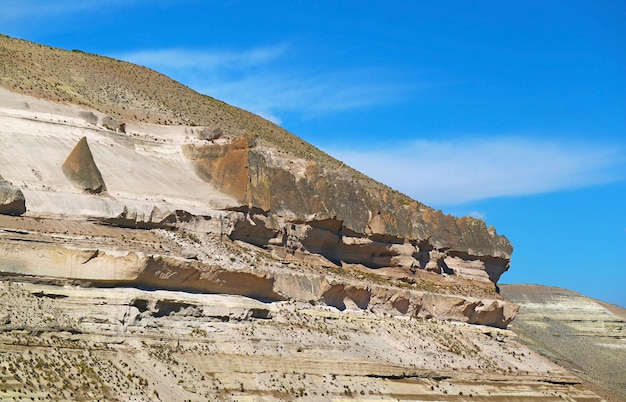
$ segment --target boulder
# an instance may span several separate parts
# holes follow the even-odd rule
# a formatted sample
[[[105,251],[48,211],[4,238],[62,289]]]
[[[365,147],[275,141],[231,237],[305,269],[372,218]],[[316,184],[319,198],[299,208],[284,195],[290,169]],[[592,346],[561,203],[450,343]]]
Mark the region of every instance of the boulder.
[[[21,215],[26,212],[25,199],[21,190],[4,179],[0,176],[0,214],[9,215]]]
[[[218,139],[223,136],[223,131],[219,128],[218,128],[211,130],[206,128],[201,130],[197,133],[197,137],[199,140],[210,141]]]
[[[96,165],[87,141],[86,137],[82,137],[79,141],[70,154],[62,166],[63,173],[72,183],[76,187],[86,192],[96,194],[102,193],[106,191],[106,186],[99,169]]]
[[[102,126],[112,131],[117,131],[123,133],[125,133],[126,124],[108,116],[107,116],[103,118],[102,122]]]

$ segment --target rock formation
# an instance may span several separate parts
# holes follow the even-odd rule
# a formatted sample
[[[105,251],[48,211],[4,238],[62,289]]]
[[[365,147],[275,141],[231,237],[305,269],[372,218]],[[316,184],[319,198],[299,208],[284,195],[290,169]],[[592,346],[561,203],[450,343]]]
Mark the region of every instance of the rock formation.
[[[21,190],[5,180],[0,175],[0,214],[11,215],[21,215],[26,211],[25,200],[24,196]]]
[[[102,126],[107,129],[114,131],[119,131],[117,132],[125,133],[125,123],[119,121],[109,116],[105,116],[102,120]]]
[[[589,298],[570,290],[552,287],[535,285],[501,285],[502,293],[508,298],[520,304],[520,312],[514,326],[526,344],[534,348],[572,371],[593,387],[594,391],[610,401],[626,400],[626,346],[626,309]]]
[[[185,145],[182,152],[192,161],[199,176],[236,200],[250,216],[235,227],[231,237],[263,246],[271,240],[293,251],[305,251],[320,254],[332,262],[362,264],[372,268],[387,266],[426,269],[440,273],[447,269],[497,282],[501,274],[507,269],[512,250],[510,243],[482,221],[467,217],[458,219],[442,214],[394,192],[380,192],[370,188],[347,169],[326,169],[314,161],[286,159],[275,155],[271,150],[256,146],[255,137],[235,137],[231,142],[198,146],[194,144]],[[448,269],[447,262],[454,264],[456,269]]]
[[[117,288],[102,289],[34,283],[0,282],[0,339],[0,399],[77,400],[196,401],[241,400],[274,401],[297,400],[435,400],[439,401],[574,400],[599,402],[600,398],[583,388],[576,377],[517,342],[513,333],[500,329],[432,320],[404,319],[351,309],[341,312],[325,306],[293,301],[265,303],[244,297]],[[358,303],[361,298],[356,292],[347,290]]]
[[[370,179],[266,120],[198,93],[151,70],[99,56],[64,51],[0,36],[0,172],[8,181],[19,184],[22,192],[1,180],[0,217],[0,312],[0,349],[9,359],[0,359],[0,398],[80,399],[132,400],[219,400],[249,397],[259,400],[332,399],[343,397],[459,400],[476,395],[485,400],[515,399],[521,396],[599,400],[567,372],[518,343],[508,328],[519,307],[499,295],[496,284],[508,267],[513,245],[480,219],[448,216]]]
[[[63,164],[62,170],[66,177],[71,181],[73,185],[80,189],[89,193],[98,194],[106,191],[106,186],[99,170],[95,163],[90,149],[86,137],[82,137],[78,142]]]

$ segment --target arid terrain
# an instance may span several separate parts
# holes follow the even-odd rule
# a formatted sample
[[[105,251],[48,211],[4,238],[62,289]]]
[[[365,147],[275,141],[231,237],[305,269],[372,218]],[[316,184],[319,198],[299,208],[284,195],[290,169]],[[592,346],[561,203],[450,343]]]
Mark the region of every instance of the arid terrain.
[[[90,288],[73,285],[60,286],[4,281],[0,293],[0,303],[9,313],[3,320],[0,350],[2,354],[0,395],[6,397],[77,400],[117,399],[124,400],[431,400],[451,401],[472,400],[498,401],[521,400],[600,400],[581,387],[577,378],[518,342],[513,332],[490,327],[378,314],[357,309],[338,310],[327,306],[292,301],[265,303],[241,296],[211,295],[169,291],[148,291],[131,288]]]
[[[516,319],[510,328],[520,336],[521,341],[559,364],[586,381],[587,385],[610,400],[626,400],[626,323],[626,309],[597,301],[570,290],[536,285],[501,285],[502,295],[520,304],[520,310]]]
[[[395,400],[482,401],[549,400],[601,401],[592,385],[533,349],[509,329],[520,307],[497,293],[497,281],[509,267],[513,245],[480,219],[448,216],[362,175],[264,119],[195,92],[149,69],[78,51],[66,51],[0,36],[0,225],[0,398],[12,400],[149,400],[176,401],[233,400]]]

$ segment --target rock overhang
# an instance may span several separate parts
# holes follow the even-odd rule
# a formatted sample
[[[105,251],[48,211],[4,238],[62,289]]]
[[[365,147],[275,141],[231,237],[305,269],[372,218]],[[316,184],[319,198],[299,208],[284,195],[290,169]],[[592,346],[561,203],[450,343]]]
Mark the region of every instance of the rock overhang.
[[[30,149],[22,160],[0,167],[0,172],[22,186],[27,215],[92,220],[103,224],[143,230],[185,231],[194,235],[215,235],[230,241],[242,241],[292,259],[342,266],[356,265],[373,270],[395,267],[410,276],[418,271],[496,284],[501,274],[508,269],[512,250],[510,242],[482,221],[468,217],[456,218],[428,207],[357,172],[279,128],[239,110],[204,97],[198,99],[219,115],[226,110],[236,121],[224,117],[205,125],[177,124],[169,120],[167,125],[144,122],[128,113],[142,114],[139,109],[91,108],[48,101],[15,94],[3,98],[4,123],[0,125],[0,133],[10,146]],[[11,150],[4,150],[7,161],[11,159]],[[23,134],[15,141],[15,129]],[[186,88],[190,100],[196,96]],[[188,251],[185,255],[199,255]]]

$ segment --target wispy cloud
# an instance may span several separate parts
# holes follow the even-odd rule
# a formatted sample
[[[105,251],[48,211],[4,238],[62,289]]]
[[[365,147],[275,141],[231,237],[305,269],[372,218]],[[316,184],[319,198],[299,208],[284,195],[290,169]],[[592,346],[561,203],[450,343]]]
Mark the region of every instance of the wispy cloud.
[[[484,220],[486,216],[484,212],[476,211],[470,211],[467,215],[473,218],[478,219],[482,219]]]
[[[96,9],[104,7],[123,6],[127,6],[132,3],[134,3],[138,0],[94,0],[72,1],[64,1],[22,0],[18,2],[3,2],[0,6],[0,21],[10,21],[17,22],[20,20],[28,18],[48,18],[63,15],[69,15],[77,13]]]
[[[183,49],[144,50],[133,52],[115,55],[115,57],[137,64],[148,66],[155,68],[194,69],[209,70],[222,69],[226,68],[239,70],[256,66],[271,62],[278,58],[287,48],[283,45],[276,45],[269,47],[260,47],[242,51],[241,52],[218,50],[214,51],[207,51]]]
[[[468,138],[451,141],[413,141],[384,149],[359,151],[327,150],[334,156],[370,176],[430,205],[445,206],[494,197],[527,195],[588,186],[617,180],[626,179],[626,150],[615,146],[561,140],[557,141],[514,137]]]
[[[263,72],[227,82],[217,80],[205,83],[200,91],[263,116],[275,122],[280,122],[277,116],[286,112],[297,112],[306,117],[346,111],[395,102],[406,89],[393,83],[378,83],[370,82],[364,77],[367,73],[363,71],[354,71],[350,72],[333,72],[304,76],[286,72],[282,73]]]
[[[280,115],[286,112],[295,112],[308,116],[337,112],[396,102],[412,88],[409,84],[392,81],[390,71],[365,67],[356,69],[315,72],[299,68],[293,62],[295,51],[287,43],[272,46],[260,47],[237,51],[229,50],[206,50],[172,49],[144,50],[110,56],[149,67],[166,74],[201,92],[258,114],[277,123],[281,122]]]

